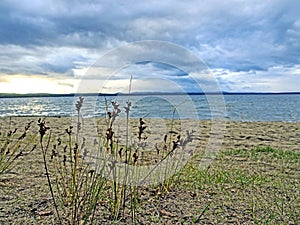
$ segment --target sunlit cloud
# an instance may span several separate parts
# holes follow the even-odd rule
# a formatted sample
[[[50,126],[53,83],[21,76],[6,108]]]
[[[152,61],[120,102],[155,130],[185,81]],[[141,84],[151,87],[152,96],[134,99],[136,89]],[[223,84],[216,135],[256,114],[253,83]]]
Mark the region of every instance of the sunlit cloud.
[[[0,87],[1,93],[19,93],[23,94],[28,93],[54,93],[52,94],[59,93],[74,93],[74,82],[70,79],[61,80],[35,75],[27,76],[29,75],[10,75],[5,77],[4,83],[2,77],[0,80]]]
[[[217,69],[214,70],[214,73],[218,80],[222,90],[230,92],[234,91],[241,92],[295,92],[299,91],[300,75],[300,65],[295,65],[290,67],[286,67],[280,66],[272,67],[265,71],[260,70],[256,71],[255,70],[245,71],[233,72],[229,70]]]

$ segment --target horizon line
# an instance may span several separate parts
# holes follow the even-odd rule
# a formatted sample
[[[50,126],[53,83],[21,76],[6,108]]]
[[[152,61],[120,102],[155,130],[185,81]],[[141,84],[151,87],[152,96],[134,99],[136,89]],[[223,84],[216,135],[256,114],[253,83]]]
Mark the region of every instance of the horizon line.
[[[230,92],[222,91],[220,92],[206,92],[208,93],[200,92],[185,92],[187,93],[179,92],[140,92],[124,93],[120,92],[114,93],[70,93],[62,94],[56,93],[58,94],[50,93],[27,93],[23,94],[19,93],[0,93],[0,98],[4,98],[25,97],[62,97],[83,96],[127,96],[132,95],[130,96],[149,95],[182,95],[186,94],[191,95],[265,95],[292,94],[300,94],[300,92]]]

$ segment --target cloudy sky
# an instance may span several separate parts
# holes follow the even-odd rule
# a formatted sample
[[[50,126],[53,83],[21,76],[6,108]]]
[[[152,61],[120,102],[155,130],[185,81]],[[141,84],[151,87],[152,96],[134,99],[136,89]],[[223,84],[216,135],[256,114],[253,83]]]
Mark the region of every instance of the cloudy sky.
[[[74,93],[83,80],[89,80],[85,85],[95,84],[95,75],[107,80],[105,88],[99,87],[104,83],[97,83],[98,88],[110,92],[118,91],[127,84],[129,74],[133,76],[134,84],[143,86],[143,80],[156,85],[157,90],[162,90],[169,85],[179,83],[187,90],[198,91],[189,80],[189,71],[183,71],[167,63],[171,53],[160,50],[160,55],[165,58],[164,63],[151,61],[146,58],[137,63],[120,68],[113,67],[117,72],[107,65],[100,68],[93,74],[88,70],[107,54],[120,46],[144,40],[153,40],[172,43],[190,51],[205,63],[217,81],[219,88],[224,91],[268,92],[300,91],[300,15],[298,11],[300,7],[300,0],[251,0],[247,1],[239,0],[222,1],[218,0],[189,0],[185,1],[175,0],[122,1],[72,0],[1,0],[0,5],[0,93]],[[176,54],[178,62],[183,58],[181,54]],[[115,76],[107,76],[113,72]]]

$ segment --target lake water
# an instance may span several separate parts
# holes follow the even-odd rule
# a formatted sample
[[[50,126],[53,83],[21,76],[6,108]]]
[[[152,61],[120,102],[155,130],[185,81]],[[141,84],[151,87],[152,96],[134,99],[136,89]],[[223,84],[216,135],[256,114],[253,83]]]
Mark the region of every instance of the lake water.
[[[215,118],[225,118],[236,121],[288,121],[286,122],[300,121],[300,94],[270,94],[266,95],[262,94],[249,95],[245,94],[240,95],[236,94],[234,95],[226,95],[222,96],[210,95],[148,95],[130,96],[130,102],[132,102],[130,117],[172,118],[210,119]],[[75,104],[78,97],[32,97],[10,98],[0,98],[0,117],[11,116],[72,116],[76,115]],[[119,107],[122,111],[121,116],[125,116],[124,109],[128,100],[128,96],[85,96],[84,104],[82,110],[82,116],[87,117],[101,116],[105,115],[106,109],[105,97],[107,102],[108,107],[111,108],[111,101],[115,101],[120,105]]]

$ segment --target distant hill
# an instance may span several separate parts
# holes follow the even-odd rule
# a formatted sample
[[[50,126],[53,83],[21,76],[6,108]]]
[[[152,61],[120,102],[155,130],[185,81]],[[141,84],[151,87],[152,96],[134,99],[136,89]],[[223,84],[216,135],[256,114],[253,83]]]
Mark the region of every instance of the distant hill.
[[[180,95],[185,94],[194,95],[215,94],[221,94],[219,93],[196,93],[192,92],[188,93],[174,93],[154,92],[135,92],[130,94],[126,93],[116,93],[112,94],[102,93],[84,93],[78,94],[80,93],[60,94],[39,93],[20,94],[14,93],[0,93],[0,98],[18,98],[25,97],[23,98],[30,97],[65,97],[84,96],[114,96],[121,95],[126,96],[131,95],[129,96],[150,95]],[[300,92],[222,92],[223,95],[259,95],[290,94],[300,94]]]
[[[10,98],[27,97],[57,97],[70,96],[74,96],[74,94],[55,94],[39,93],[22,94],[12,93],[0,93],[0,98]]]

